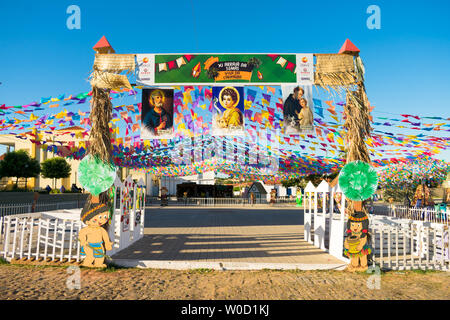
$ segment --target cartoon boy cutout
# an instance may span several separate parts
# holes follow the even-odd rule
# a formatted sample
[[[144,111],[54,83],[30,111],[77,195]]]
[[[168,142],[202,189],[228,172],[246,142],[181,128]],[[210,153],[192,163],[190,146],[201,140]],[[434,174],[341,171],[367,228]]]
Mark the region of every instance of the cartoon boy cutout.
[[[105,256],[105,250],[112,250],[112,243],[109,238],[107,231],[102,227],[109,221],[109,205],[102,203],[94,203],[88,202],[81,212],[81,221],[87,225],[79,231],[79,239],[81,246],[81,250],[80,254],[85,257],[82,265],[86,267],[91,267],[104,268],[107,266],[104,264]]]

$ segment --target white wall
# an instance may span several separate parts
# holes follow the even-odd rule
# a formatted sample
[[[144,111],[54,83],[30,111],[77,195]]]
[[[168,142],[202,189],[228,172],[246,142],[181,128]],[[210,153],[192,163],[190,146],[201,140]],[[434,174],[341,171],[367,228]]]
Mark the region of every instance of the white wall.
[[[287,188],[286,188],[281,185],[268,185],[264,184],[261,180],[261,183],[265,189],[267,193],[267,200],[270,201],[270,193],[273,188],[275,188],[277,191],[277,195],[281,197],[282,196],[287,196]],[[296,195],[296,187],[290,187],[291,191],[291,195]]]

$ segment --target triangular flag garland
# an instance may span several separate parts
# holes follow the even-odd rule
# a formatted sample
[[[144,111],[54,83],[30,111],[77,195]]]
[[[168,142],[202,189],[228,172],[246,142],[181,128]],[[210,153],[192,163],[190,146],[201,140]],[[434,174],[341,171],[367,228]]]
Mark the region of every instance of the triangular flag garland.
[[[245,106],[246,130],[248,134],[244,137],[214,137],[210,135],[211,120],[210,115],[212,95],[210,87],[185,87],[176,88],[174,94],[174,114],[175,138],[167,141],[151,140],[142,141],[139,136],[141,103],[114,106],[111,131],[113,135],[113,157],[115,164],[157,174],[178,175],[193,174],[207,169],[220,170],[235,176],[239,171],[245,176],[279,181],[291,177],[298,177],[313,173],[327,173],[338,171],[344,164],[343,157],[345,135],[342,128],[341,117],[343,102],[314,99],[314,110],[316,115],[314,135],[285,136],[283,132],[281,88],[270,86],[246,87]],[[79,95],[62,95],[55,97],[46,97],[37,102],[22,106],[12,106],[0,105],[0,131],[14,133],[17,138],[29,140],[52,152],[76,159],[82,159],[85,155],[88,144],[87,138],[90,128],[89,109],[81,111],[80,106],[87,105],[91,95],[87,92]],[[406,164],[417,159],[427,159],[449,147],[449,138],[430,136],[429,131],[450,131],[449,119],[441,117],[427,117],[406,114],[395,117],[373,117],[373,135],[366,141],[373,159],[373,167],[388,167],[393,164]],[[135,96],[141,88],[136,86],[131,90],[111,93],[112,99]],[[419,134],[392,133],[381,129],[385,126],[411,130],[424,130]],[[69,142],[58,141],[58,136],[70,135],[74,140]],[[53,114],[41,114],[39,108],[57,111]],[[267,168],[274,158],[277,167],[271,172]],[[216,148],[223,144],[227,151],[210,155],[221,150]],[[30,131],[33,127],[39,130],[38,136],[34,136]],[[186,146],[183,153],[179,151],[182,145]],[[47,139],[46,134],[51,134],[54,139]],[[182,61],[187,62],[189,58],[184,56]],[[76,106],[74,110],[69,109],[71,104]],[[325,151],[329,156],[318,155]],[[74,131],[73,126],[80,126]],[[192,155],[188,160],[186,154]],[[274,62],[280,60],[275,57]]]
[[[184,55],[174,60],[168,61],[169,62],[158,63],[158,72],[168,71],[173,69],[180,68],[190,62],[194,56],[195,55]]]

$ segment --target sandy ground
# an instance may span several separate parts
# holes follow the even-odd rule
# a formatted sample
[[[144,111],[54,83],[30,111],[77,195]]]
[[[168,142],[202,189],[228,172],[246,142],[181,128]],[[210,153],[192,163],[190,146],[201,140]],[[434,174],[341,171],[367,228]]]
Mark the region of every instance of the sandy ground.
[[[98,270],[81,268],[80,273],[80,289],[68,289],[67,284],[68,279],[73,276],[68,273],[67,267],[58,267],[2,264],[0,268],[0,300],[17,299],[134,299],[193,300],[215,299],[228,300],[238,299],[242,300],[253,299],[283,300],[316,299],[450,299],[450,273],[442,272],[417,272],[407,271],[381,273],[380,289],[370,289],[367,285],[368,279],[374,279],[368,274],[351,274],[341,271],[217,271],[206,269],[188,270],[184,271],[153,269],[114,269]]]

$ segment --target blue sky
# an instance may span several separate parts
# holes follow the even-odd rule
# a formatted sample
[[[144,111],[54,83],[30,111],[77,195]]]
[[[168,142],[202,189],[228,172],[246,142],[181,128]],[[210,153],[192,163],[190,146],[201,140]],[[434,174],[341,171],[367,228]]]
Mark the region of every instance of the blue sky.
[[[360,49],[366,68],[366,87],[371,104],[376,106],[374,116],[385,116],[405,113],[426,116],[449,117],[450,85],[450,21],[447,16],[450,9],[450,2],[446,0],[414,1],[320,1],[239,1],[233,0],[222,2],[192,0],[176,1],[46,1],[0,1],[0,104],[15,105],[26,104],[44,97],[89,91],[87,79],[94,60],[93,46],[104,34],[118,53],[219,53],[223,52],[278,53],[332,53],[338,51],[347,37]],[[67,7],[74,4],[81,8],[81,30],[70,30],[66,27]],[[365,12],[369,5],[378,5],[381,10],[381,30],[369,30],[365,24],[369,15]],[[450,161],[450,149],[437,157]]]

